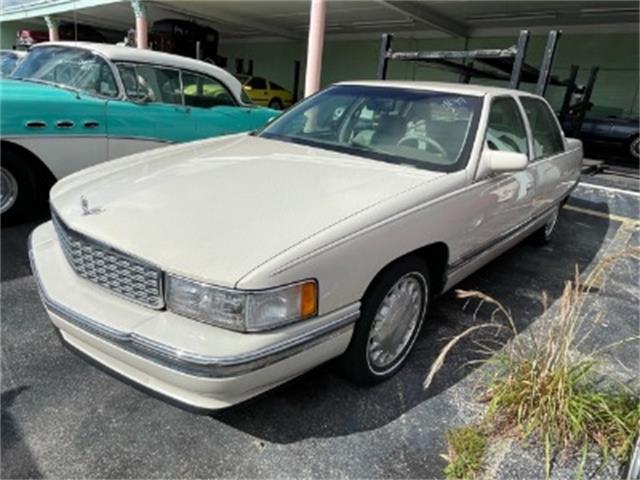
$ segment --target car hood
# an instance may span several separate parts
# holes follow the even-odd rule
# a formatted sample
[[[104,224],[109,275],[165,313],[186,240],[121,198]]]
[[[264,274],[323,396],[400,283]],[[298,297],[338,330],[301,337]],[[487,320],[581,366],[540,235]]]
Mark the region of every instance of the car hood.
[[[375,161],[315,148],[245,135],[237,135],[161,149],[114,161],[77,173],[55,185],[51,193],[51,206],[68,226],[86,235],[155,264],[167,271],[223,286],[234,286],[249,271],[317,234],[443,174]],[[82,202],[84,196],[90,214],[83,213]]]
[[[5,100],[22,99],[30,101],[45,99],[49,102],[57,96],[67,98],[75,96],[75,92],[57,86],[7,78],[0,78],[0,99]]]

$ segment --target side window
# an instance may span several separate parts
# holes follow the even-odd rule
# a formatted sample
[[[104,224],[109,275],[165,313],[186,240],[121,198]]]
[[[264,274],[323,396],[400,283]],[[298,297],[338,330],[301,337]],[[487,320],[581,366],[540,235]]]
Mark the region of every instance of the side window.
[[[219,106],[235,106],[236,102],[225,86],[220,82],[210,77],[192,73],[183,72],[182,76],[185,104],[193,107],[208,108]]]
[[[275,90],[285,90],[285,88],[281,86],[280,85],[273,82],[274,81],[269,81],[269,83],[270,89]]]
[[[556,122],[553,114],[546,103],[538,99],[529,97],[521,97],[521,101],[524,108],[532,131],[533,141],[534,159],[539,159],[551,156],[560,152],[564,151],[564,145],[561,134]]]
[[[128,97],[135,101],[145,101],[151,103],[160,103],[181,105],[183,104],[180,86],[180,76],[179,71],[165,68],[146,65],[129,65],[119,64],[118,68]]]
[[[527,136],[522,117],[519,109],[514,99],[510,97],[498,97],[492,101],[490,110],[486,136],[486,143],[489,149],[528,154]]]
[[[260,90],[264,90],[267,89],[266,79],[259,77],[252,77],[250,81],[246,84],[249,86],[254,89]]]

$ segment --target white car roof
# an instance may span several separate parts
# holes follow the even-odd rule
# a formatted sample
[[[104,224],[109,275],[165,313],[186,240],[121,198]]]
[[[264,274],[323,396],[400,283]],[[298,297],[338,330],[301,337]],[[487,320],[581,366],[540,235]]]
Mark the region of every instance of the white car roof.
[[[21,58],[25,56],[29,52],[19,50],[1,49],[0,48],[0,53],[7,53],[14,54],[18,57]]]
[[[355,85],[418,90],[426,90],[451,93],[465,95],[476,96],[513,94],[523,96],[536,96],[529,93],[513,89],[479,85],[441,82],[417,81],[376,80],[370,81],[346,81],[337,83],[336,85]]]
[[[134,62],[146,63],[189,70],[214,77],[224,82],[237,99],[241,98],[242,85],[235,77],[225,70],[212,64],[198,60],[182,56],[150,50],[101,43],[65,41],[63,42],[47,42],[39,43],[31,47],[31,50],[42,47],[54,45],[91,50],[114,62]]]

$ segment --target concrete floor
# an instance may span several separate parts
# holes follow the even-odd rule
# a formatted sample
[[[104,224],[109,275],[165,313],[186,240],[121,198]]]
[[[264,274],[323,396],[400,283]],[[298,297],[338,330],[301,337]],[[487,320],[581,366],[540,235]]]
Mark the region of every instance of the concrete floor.
[[[62,347],[41,305],[28,264],[25,240],[36,223],[2,230],[2,399],[2,444],[1,477],[165,478],[186,477],[442,477],[445,431],[475,418],[482,411],[474,391],[483,370],[467,362],[479,358],[471,339],[459,344],[427,392],[420,385],[436,354],[439,346],[474,322],[473,314],[452,292],[437,301],[405,369],[386,383],[370,389],[355,387],[340,377],[327,365],[235,409],[212,416],[193,414],[142,392],[90,364]],[[554,241],[543,249],[523,243],[463,282],[460,288],[481,290],[504,302],[511,310],[521,332],[536,323],[541,312],[540,291],[547,290],[551,303],[560,296],[564,282],[572,277],[576,263],[583,271],[593,267],[603,256],[630,244],[640,244],[637,227],[622,235],[622,227],[638,217],[638,196],[612,190],[626,186],[604,182],[606,189],[591,178],[592,187],[579,187],[564,211]],[[614,274],[615,288],[602,294],[601,307],[608,312],[606,325],[597,328],[592,340],[596,343],[615,341],[638,333],[637,286],[637,265],[626,265]],[[625,345],[617,352],[616,361],[628,368],[639,363],[637,342]],[[611,372],[629,382],[636,374],[616,366]]]

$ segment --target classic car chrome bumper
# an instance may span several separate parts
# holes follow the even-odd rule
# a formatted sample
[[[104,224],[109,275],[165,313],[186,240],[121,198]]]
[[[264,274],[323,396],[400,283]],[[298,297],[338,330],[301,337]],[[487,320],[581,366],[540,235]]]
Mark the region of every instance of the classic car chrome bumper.
[[[35,230],[29,240],[30,261],[42,300],[52,321],[66,342],[105,366],[146,387],[193,406],[210,409],[223,408],[260,393],[342,353],[348,345],[355,321],[359,315],[359,302],[299,325],[260,334],[248,334],[228,331],[183,318],[169,312],[148,309],[118,297],[76,275],[66,261],[51,224],[47,223]],[[190,339],[195,343],[195,349],[185,348]]]

